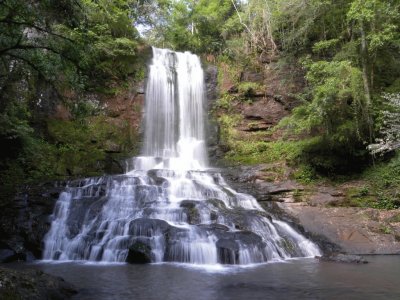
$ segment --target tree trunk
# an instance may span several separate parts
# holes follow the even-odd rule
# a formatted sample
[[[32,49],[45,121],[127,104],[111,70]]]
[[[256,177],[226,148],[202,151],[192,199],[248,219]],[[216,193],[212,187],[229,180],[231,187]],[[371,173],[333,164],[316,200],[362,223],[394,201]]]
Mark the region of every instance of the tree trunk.
[[[370,81],[369,78],[368,73],[369,75],[368,68],[368,50],[365,32],[363,23],[362,22],[360,26],[361,38],[361,56],[362,72],[363,76],[364,88],[366,96],[367,103],[368,107],[371,103]]]
[[[369,62],[369,58],[367,42],[365,32],[364,25],[362,21],[360,25],[361,41],[361,54],[362,74],[364,87],[366,102],[366,114],[368,126],[370,143],[371,141],[372,143],[372,122],[370,114],[371,98],[371,88],[368,69],[369,69],[368,62]]]

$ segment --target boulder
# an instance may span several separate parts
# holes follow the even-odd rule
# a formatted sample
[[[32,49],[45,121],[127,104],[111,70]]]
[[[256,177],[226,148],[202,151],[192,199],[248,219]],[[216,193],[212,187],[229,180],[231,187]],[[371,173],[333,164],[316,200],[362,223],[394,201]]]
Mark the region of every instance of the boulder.
[[[300,185],[295,182],[291,180],[286,180],[288,181],[283,181],[275,183],[273,182],[260,182],[259,184],[261,189],[266,189],[267,193],[271,195],[275,194],[279,194],[296,190],[301,190],[303,189]]]
[[[257,101],[253,102],[244,108],[242,113],[245,119],[252,120],[263,120],[267,122],[271,125],[275,125],[284,117],[288,114],[288,113],[283,105],[273,99],[264,97]]]
[[[35,270],[27,270],[19,271],[6,268],[0,267],[0,299],[27,299],[31,300],[52,299],[69,299],[77,292],[74,286],[64,281],[62,278],[49,275],[41,271]]]
[[[152,169],[154,170],[149,170],[147,173],[148,176],[152,179],[154,184],[160,186],[167,184],[168,182],[166,178],[162,177],[163,173],[159,170]],[[166,173],[165,175],[167,175]]]
[[[262,249],[266,246],[261,237],[254,233],[249,231],[238,231],[234,232],[220,231],[215,233],[221,237],[216,243],[218,259],[219,263],[226,264],[240,264],[240,250],[243,248],[255,248]]]
[[[156,219],[139,218],[132,221],[129,226],[129,234],[134,236],[138,236],[151,237],[153,236],[155,232],[159,232],[160,234],[164,234],[169,230],[171,226],[165,221],[157,219]]]
[[[14,261],[17,260],[17,255],[13,250],[9,249],[0,249],[0,261],[1,263]]]
[[[198,201],[190,200],[184,200],[180,203],[180,207],[182,207],[187,216],[187,220],[189,224],[199,224],[201,219],[200,216],[198,209],[195,207],[199,204]]]
[[[199,227],[213,233],[219,231],[225,231],[225,232],[229,231],[229,227],[228,227],[225,225],[214,223],[210,224],[199,224],[198,227]]]
[[[239,246],[237,242],[233,240],[229,239],[219,239],[216,244],[217,248],[218,258],[218,262],[224,264],[238,264],[239,262]]]

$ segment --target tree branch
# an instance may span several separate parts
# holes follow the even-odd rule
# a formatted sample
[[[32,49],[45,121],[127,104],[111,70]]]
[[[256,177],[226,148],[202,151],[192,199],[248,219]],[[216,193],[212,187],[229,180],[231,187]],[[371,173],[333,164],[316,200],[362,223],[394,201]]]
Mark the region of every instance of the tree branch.
[[[75,41],[69,38],[40,27],[36,25],[26,22],[20,22],[7,19],[2,19],[4,20],[0,20],[0,23],[5,23],[9,24],[22,25],[27,27],[34,28],[39,31],[41,31],[57,37],[60,38],[64,39],[70,42],[74,43]]]
[[[79,66],[79,62],[69,57],[57,50],[47,46],[24,45],[22,45],[18,44],[11,47],[1,50],[0,51],[0,57],[4,55],[16,55],[12,53],[10,53],[10,51],[15,50],[31,50],[40,49],[47,50],[53,53],[58,55],[72,63],[77,69],[81,71],[83,69]]]
[[[22,45],[18,43],[16,45],[0,50],[0,56],[1,56],[7,53],[8,51],[13,50],[26,50],[41,49],[50,51],[57,54],[61,55],[62,54],[58,51],[50,47],[44,46],[26,45]]]
[[[46,79],[46,78],[43,73],[37,66],[27,59],[23,57],[14,54],[8,53],[6,55],[12,58],[23,61],[24,62],[30,66],[33,69],[40,74],[40,75]]]
[[[236,5],[234,0],[231,0],[232,3],[234,7],[236,12],[239,19],[239,21],[242,25],[243,26],[244,26],[246,30],[250,35],[252,38],[253,36],[253,35],[251,31],[248,26],[244,23],[240,15],[240,13]]]
[[[47,78],[45,74],[41,71],[39,67],[38,67],[33,63],[27,59],[23,57],[14,54],[8,53],[6,55],[17,60],[18,60],[22,61],[28,65],[40,75],[44,80],[46,82],[54,89],[57,94],[58,97],[63,98],[62,94],[60,93],[58,89],[54,84],[54,82]]]

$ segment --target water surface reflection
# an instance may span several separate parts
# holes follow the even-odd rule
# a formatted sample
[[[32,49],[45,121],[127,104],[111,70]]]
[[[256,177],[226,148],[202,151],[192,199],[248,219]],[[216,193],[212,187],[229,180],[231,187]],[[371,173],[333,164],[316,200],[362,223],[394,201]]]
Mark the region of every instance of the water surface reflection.
[[[319,262],[313,259],[292,260],[282,263],[272,263],[248,267],[227,267],[217,266],[208,268],[179,264],[127,265],[123,264],[115,265],[102,265],[71,263],[40,263],[33,266],[51,274],[61,276],[76,285],[80,292],[74,299],[128,299],[171,300],[188,299],[192,300],[203,299],[211,300],[274,299],[400,299],[400,256],[375,256],[367,258],[371,263],[364,265],[359,265]]]

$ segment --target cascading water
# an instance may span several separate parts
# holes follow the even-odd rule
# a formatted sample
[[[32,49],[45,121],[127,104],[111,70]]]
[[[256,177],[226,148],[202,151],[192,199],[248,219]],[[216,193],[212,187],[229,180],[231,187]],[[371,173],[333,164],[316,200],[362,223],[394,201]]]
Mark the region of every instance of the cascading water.
[[[204,133],[204,100],[203,71],[198,57],[188,52],[182,53],[153,48],[153,58],[150,66],[146,94],[145,133],[143,156],[128,160],[126,174],[115,176],[107,176],[70,182],[69,186],[61,194],[55,208],[51,228],[45,239],[44,260],[82,260],[116,262],[160,262],[164,261],[200,264],[247,264],[298,257],[320,255],[318,247],[291,228],[288,224],[278,220],[262,209],[252,196],[236,192],[227,185],[220,174],[206,168],[207,162]]]

